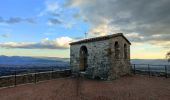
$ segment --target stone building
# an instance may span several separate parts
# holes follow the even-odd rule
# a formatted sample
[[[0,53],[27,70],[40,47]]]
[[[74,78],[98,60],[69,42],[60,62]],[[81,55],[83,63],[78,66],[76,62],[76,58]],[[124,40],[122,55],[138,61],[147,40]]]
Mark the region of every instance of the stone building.
[[[86,39],[70,43],[70,63],[72,72],[84,72],[87,77],[92,78],[98,78],[102,79],[109,80],[115,79],[121,76],[128,74],[130,74],[130,68],[131,70],[130,63],[130,46],[131,44],[125,36],[121,33],[116,33],[118,34],[115,34],[104,36],[99,37],[91,38]]]

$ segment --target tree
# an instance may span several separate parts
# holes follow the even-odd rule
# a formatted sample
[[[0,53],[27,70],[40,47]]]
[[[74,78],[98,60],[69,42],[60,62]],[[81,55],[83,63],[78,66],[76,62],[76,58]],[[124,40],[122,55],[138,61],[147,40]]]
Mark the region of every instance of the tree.
[[[170,50],[166,55],[166,59],[167,59],[169,63],[170,61]]]

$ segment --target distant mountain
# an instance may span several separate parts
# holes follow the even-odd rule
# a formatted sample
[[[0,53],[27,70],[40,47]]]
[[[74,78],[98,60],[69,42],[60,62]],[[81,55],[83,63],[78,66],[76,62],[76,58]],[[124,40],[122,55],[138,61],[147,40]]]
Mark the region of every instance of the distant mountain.
[[[65,58],[53,57],[34,57],[37,58],[48,60],[52,60],[59,61],[70,62],[70,58]]]
[[[0,58],[0,65],[28,65],[45,66],[43,65],[48,66],[52,65],[63,66],[69,66],[69,62],[70,60],[69,58],[65,58],[51,57],[35,57],[19,56],[5,56],[1,55]],[[170,65],[170,61],[169,63],[166,59],[131,59],[131,63],[134,64],[146,64],[161,65]]]
[[[0,56],[0,76],[11,75],[13,75],[16,70],[17,72],[17,74],[23,73],[40,72],[55,70],[59,70],[68,69],[69,67],[69,59],[67,58],[44,57],[34,57],[18,56]]]
[[[46,71],[57,70],[68,69],[70,65],[69,63],[70,59],[68,58],[49,57],[35,57],[17,56],[0,56],[0,76],[9,75],[14,74],[14,70],[16,70],[18,74],[19,73],[24,73],[37,72]],[[168,60],[162,59],[131,59],[131,63],[134,64],[145,64],[160,65],[170,65],[170,63],[166,61]],[[138,66],[138,70],[140,68],[147,68],[147,65],[145,66],[141,66],[139,65],[135,67],[137,68]],[[164,71],[164,66],[159,66],[159,71]],[[151,66],[153,71],[155,66]],[[167,69],[170,70],[170,68]],[[143,70],[145,69],[140,69]],[[158,68],[157,69],[158,71]]]
[[[69,59],[67,58],[47,57],[34,57],[18,56],[0,56],[0,65],[31,65],[42,66],[47,65],[45,66],[50,65],[59,65],[64,66],[62,65],[67,66],[65,65],[69,66]]]
[[[170,65],[170,61],[169,63],[166,59],[131,59],[131,63],[134,64],[146,64],[159,65]]]

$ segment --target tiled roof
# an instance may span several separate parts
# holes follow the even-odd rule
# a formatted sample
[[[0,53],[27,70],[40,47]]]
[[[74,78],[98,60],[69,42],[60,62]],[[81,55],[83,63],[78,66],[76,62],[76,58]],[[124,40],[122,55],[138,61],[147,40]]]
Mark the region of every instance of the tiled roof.
[[[129,40],[122,34],[124,33],[118,33],[110,35],[109,35],[97,37],[84,39],[82,40],[76,41],[69,44],[71,45],[83,43],[92,42],[104,40],[116,37],[121,36],[130,44],[131,44]]]

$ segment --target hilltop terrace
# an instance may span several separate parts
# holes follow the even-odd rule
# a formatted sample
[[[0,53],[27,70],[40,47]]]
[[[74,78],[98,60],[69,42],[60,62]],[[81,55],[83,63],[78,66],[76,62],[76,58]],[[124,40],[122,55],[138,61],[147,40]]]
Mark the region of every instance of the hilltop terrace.
[[[60,78],[52,80],[45,81],[43,82],[39,82],[35,84],[31,83],[32,84],[19,85],[14,87],[2,88],[0,90],[0,100],[170,100],[170,78],[165,79],[164,77],[156,77],[142,76],[136,75],[134,76],[126,76],[122,77],[119,79],[111,81],[87,80],[89,79],[78,79],[70,77],[64,78]]]

